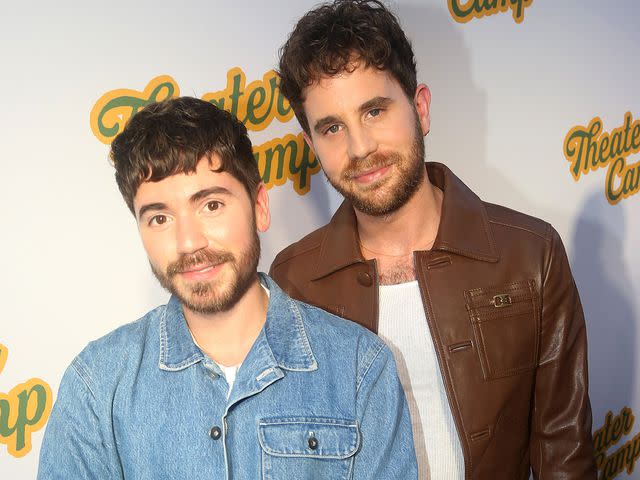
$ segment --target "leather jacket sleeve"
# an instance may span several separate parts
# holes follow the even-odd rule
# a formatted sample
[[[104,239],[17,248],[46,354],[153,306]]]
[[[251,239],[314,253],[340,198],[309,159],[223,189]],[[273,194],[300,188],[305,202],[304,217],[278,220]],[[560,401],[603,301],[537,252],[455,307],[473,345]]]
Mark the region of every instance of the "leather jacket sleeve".
[[[584,317],[579,297],[564,248],[557,232],[553,229],[546,271],[543,276],[541,318],[540,359],[536,374],[530,444],[531,465],[535,479],[596,479],[596,474],[591,429],[591,410],[588,394],[588,377],[586,331]]]

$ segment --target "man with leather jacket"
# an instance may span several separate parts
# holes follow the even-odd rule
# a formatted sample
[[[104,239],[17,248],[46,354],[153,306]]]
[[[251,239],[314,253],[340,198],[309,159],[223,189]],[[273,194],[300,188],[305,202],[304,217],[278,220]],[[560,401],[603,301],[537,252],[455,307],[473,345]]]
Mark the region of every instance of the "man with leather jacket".
[[[553,227],[546,222],[481,200],[443,164],[424,162],[424,137],[430,130],[430,90],[417,82],[413,51],[395,16],[379,2],[339,0],[312,10],[299,21],[280,53],[281,92],[288,98],[329,182],[346,198],[329,223],[280,252],[271,266],[271,276],[292,296],[364,325],[385,339],[394,352],[410,407],[421,479],[527,479],[532,471],[535,478],[595,479],[587,373],[586,331],[581,305],[562,242]]]

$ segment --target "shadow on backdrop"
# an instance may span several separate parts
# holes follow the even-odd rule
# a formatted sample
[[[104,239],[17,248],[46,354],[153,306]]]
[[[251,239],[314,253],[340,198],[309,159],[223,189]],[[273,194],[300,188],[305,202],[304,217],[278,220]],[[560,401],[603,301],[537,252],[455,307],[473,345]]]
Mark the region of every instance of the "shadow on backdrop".
[[[637,330],[631,292],[631,279],[623,258],[626,227],[623,207],[609,205],[601,192],[597,191],[588,196],[578,215],[572,246],[573,255],[571,263],[585,313],[588,337],[590,382],[590,395],[593,411],[595,430],[603,424],[606,413],[610,410],[616,415],[623,406],[631,406],[636,375],[636,344]]]
[[[471,49],[462,33],[462,27],[453,20],[446,8],[430,6],[398,5],[396,11],[403,27],[412,44],[418,65],[418,81],[426,84],[432,92],[431,115],[431,131],[426,138],[426,160],[445,163],[466,184],[484,201],[502,204],[514,208],[543,219],[557,218],[558,212],[546,210],[544,206],[535,204],[536,200],[528,198],[497,168],[488,163],[488,129],[490,115],[486,90],[475,82],[472,66]],[[501,58],[513,58],[518,56],[506,33],[504,41],[494,44],[495,54]],[[517,79],[526,74],[520,64],[513,62],[503,67]],[[522,129],[522,145],[529,141],[526,129]],[[504,158],[505,162],[517,162],[518,158]]]
[[[428,6],[399,5],[397,11],[401,24],[412,44],[418,66],[418,81],[426,84],[432,92],[431,115],[431,130],[426,139],[426,159],[446,164],[466,183],[482,197],[482,187],[492,176],[487,171],[487,124],[488,118],[486,93],[474,83],[470,51],[461,32],[448,14],[446,9]]]

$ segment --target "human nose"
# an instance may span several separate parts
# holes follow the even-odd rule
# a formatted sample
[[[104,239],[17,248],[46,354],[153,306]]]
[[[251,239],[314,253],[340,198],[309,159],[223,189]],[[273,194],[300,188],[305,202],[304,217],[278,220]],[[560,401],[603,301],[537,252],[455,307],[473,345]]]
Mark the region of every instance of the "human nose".
[[[377,142],[371,134],[365,127],[359,126],[349,128],[348,142],[349,154],[350,158],[356,160],[365,158],[377,149]]]
[[[200,224],[195,218],[186,216],[179,219],[176,230],[176,237],[177,249],[179,254],[188,254],[193,253],[204,248],[209,244]]]

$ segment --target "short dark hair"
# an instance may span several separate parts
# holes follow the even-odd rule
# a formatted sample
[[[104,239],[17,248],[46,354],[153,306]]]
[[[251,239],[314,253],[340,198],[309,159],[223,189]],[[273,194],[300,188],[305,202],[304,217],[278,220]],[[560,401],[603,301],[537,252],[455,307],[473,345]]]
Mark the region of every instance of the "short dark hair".
[[[214,106],[210,103],[193,97],[181,97],[150,104],[131,118],[122,133],[117,136],[111,145],[110,157],[116,169],[115,177],[120,191],[128,207],[134,215],[133,199],[140,185],[147,181],[159,181],[178,173],[194,173],[201,158],[206,157],[211,161],[213,153],[219,156],[222,165],[215,171],[226,171],[242,183],[250,197],[254,199],[261,180],[249,137],[245,126],[231,114]]]
[[[350,70],[355,62],[387,71],[398,81],[408,98],[413,99],[417,86],[416,62],[412,48],[396,17],[379,0],[336,0],[332,3],[320,6],[308,12],[300,19],[286,42],[280,50],[279,73],[281,79],[280,90],[289,101],[300,124],[306,132],[310,133],[308,122],[303,109],[304,89],[325,76],[333,76],[341,72]]]

